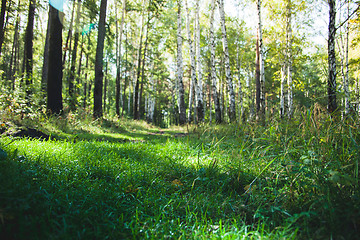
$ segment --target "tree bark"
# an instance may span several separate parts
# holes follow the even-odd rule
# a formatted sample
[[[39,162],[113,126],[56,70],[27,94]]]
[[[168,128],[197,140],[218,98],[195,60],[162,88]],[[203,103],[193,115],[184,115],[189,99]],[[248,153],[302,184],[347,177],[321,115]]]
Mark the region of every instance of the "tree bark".
[[[221,113],[220,102],[218,95],[217,86],[216,74],[215,61],[215,49],[214,28],[214,16],[215,12],[216,4],[215,0],[211,0],[211,6],[210,27],[210,55],[211,53],[210,60],[210,71],[212,87],[212,93],[214,102],[215,114],[215,120],[217,124],[220,124],[222,121]]]
[[[94,95],[94,105],[93,114],[94,118],[100,118],[103,116],[102,101],[103,78],[104,75],[103,70],[103,54],[105,34],[105,22],[106,16],[107,0],[101,0],[100,10],[100,14],[98,28],[98,36],[96,52],[95,65],[95,72]]]
[[[189,11],[188,4],[187,0],[185,0],[186,16],[186,24],[188,39],[189,46],[190,62],[190,69],[191,81],[189,95],[189,103],[188,122],[192,122],[192,117],[193,101],[195,98],[195,104],[197,101],[197,96],[194,96],[194,89],[196,93],[197,78],[196,75],[195,58],[195,54],[193,48],[193,43],[191,35],[190,26],[190,16]]]
[[[218,0],[219,2],[219,7],[220,15],[223,45],[224,59],[225,71],[226,77],[227,89],[229,97],[229,104],[228,113],[230,122],[235,122],[236,120],[235,96],[232,77],[231,73],[230,62],[228,46],[227,34],[226,29],[225,19],[224,4],[224,0]]]
[[[336,26],[335,28],[336,12],[336,1],[334,0],[328,0],[329,10],[328,41],[328,67],[329,71],[328,82],[328,110],[331,115],[335,114],[337,110],[336,91],[336,63],[335,46]]]
[[[259,60],[260,80],[260,100],[259,102],[260,104],[259,119],[262,124],[265,125],[265,107],[266,109],[265,102],[265,82],[264,61],[264,51],[262,35],[262,30],[261,9],[261,0],[257,1],[258,18],[258,22],[259,50]]]
[[[25,70],[24,68],[26,87],[26,94],[28,101],[30,96],[31,92],[32,94],[32,89],[31,91],[33,80],[32,81],[33,65],[33,38],[34,34],[33,30],[34,30],[35,8],[36,0],[31,0],[29,1],[29,5],[28,20],[25,34],[24,57],[24,62]]]
[[[126,0],[123,0],[122,7],[122,14],[120,26],[120,33],[118,30],[118,23],[117,18],[116,19],[116,71],[116,94],[115,98],[116,100],[115,104],[116,112],[117,116],[120,117],[120,111],[121,91],[121,86],[120,82],[121,76],[121,50],[122,36],[126,7]],[[116,10],[116,17],[117,17],[117,8]]]
[[[140,119],[139,110],[139,91],[140,81],[141,69],[142,49],[143,42],[144,26],[144,13],[142,10],[141,19],[141,24],[140,41],[139,45],[138,54],[137,72],[135,82],[134,94],[133,109],[133,119],[136,120]]]
[[[204,108],[203,91],[202,74],[202,60],[201,53],[200,38],[201,34],[200,25],[200,19],[199,21],[200,15],[199,17],[200,13],[199,1],[201,0],[196,0],[196,46],[197,44],[196,51],[196,55],[197,62],[196,64],[198,76],[198,81],[196,86],[197,88],[196,93],[197,91],[197,102],[196,102],[198,122],[203,122],[204,120],[205,115]]]
[[[46,82],[48,77],[49,59],[49,46],[50,28],[50,21],[48,20],[46,35],[44,48],[43,57],[42,77],[41,80],[41,89],[44,94],[46,94]],[[50,12],[49,10],[48,19],[50,19]]]
[[[47,83],[47,111],[51,114],[59,114],[63,111],[62,94],[62,78],[63,74],[62,61],[62,31],[63,27],[60,18],[63,18],[63,13],[59,11],[50,5],[49,8],[50,33],[49,40],[49,63]]]
[[[70,100],[69,103],[69,107],[71,111],[75,111],[76,109],[76,92],[74,84],[76,72],[75,65],[76,65],[77,51],[78,44],[79,38],[79,32],[78,30],[80,18],[81,11],[80,13],[81,7],[81,0],[78,0],[78,2],[76,10],[76,15],[74,29],[75,27],[74,42],[74,46],[72,50],[71,63],[69,80],[68,85],[69,89],[69,96]]]
[[[256,49],[256,54],[255,71],[255,75],[256,91],[255,95],[256,103],[256,114],[257,120],[259,119],[260,111],[260,97],[261,93],[260,80],[260,59],[259,40],[259,34],[257,34]]]
[[[183,74],[183,68],[182,49],[182,45],[181,24],[181,0],[177,0],[178,9],[177,14],[177,69],[178,89],[178,98],[179,118],[179,124],[183,126],[186,122],[186,113],[184,97],[184,93]]]
[[[287,63],[287,75],[288,95],[288,109],[287,113],[288,115],[288,119],[291,119],[293,115],[293,99],[292,68],[292,22],[291,24],[292,18],[292,5],[291,0],[287,0],[286,11],[286,43]]]
[[[6,7],[7,0],[2,0],[1,4],[0,21],[0,56],[1,58],[1,53],[2,45],[4,40],[4,36],[5,28],[4,30],[5,20],[5,16],[7,5]]]

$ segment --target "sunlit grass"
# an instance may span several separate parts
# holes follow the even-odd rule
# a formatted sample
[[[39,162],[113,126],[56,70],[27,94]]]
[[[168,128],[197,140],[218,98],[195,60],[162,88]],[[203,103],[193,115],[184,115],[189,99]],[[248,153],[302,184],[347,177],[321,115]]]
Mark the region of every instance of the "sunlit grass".
[[[326,120],[316,121],[310,112],[302,121],[291,124],[274,121],[265,128],[250,124],[245,125],[186,127],[179,129],[157,129],[144,122],[125,120],[120,123],[114,122],[91,123],[79,122],[76,127],[70,126],[64,130],[77,129],[82,126],[90,125],[84,135],[75,137],[76,133],[67,138],[46,141],[23,139],[0,138],[0,147],[7,152],[8,158],[0,160],[0,233],[7,237],[19,239],[122,239],[126,238],[145,239],[296,239],[352,238],[357,235],[360,217],[358,164],[360,135],[356,123],[344,124]],[[173,137],[178,130],[189,135],[178,138]],[[130,141],[122,141],[123,137],[129,137]]]

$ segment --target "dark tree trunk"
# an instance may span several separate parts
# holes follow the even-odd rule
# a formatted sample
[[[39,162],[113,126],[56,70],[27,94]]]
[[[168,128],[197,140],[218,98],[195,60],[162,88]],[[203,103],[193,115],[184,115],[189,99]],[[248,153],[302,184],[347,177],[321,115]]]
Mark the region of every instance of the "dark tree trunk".
[[[143,88],[145,80],[145,62],[147,50],[148,44],[148,35],[150,20],[150,13],[149,11],[147,26],[147,30],[145,40],[143,57],[142,61],[142,65],[141,82],[139,100],[139,109],[140,117],[141,119],[144,115],[145,109],[144,110],[143,97]]]
[[[77,55],[77,50],[79,38],[79,32],[77,28],[78,28],[80,18],[80,14],[81,0],[78,0],[78,3],[76,12],[75,27],[74,46],[72,50],[71,63],[69,80],[68,85],[69,89],[69,96],[70,100],[69,105],[71,111],[75,111],[76,109],[76,91],[74,85],[76,70],[75,68]]]
[[[31,93],[32,80],[33,64],[33,31],[34,27],[35,9],[36,0],[31,0],[29,1],[29,5],[28,20],[25,35],[24,56],[24,62],[25,70],[24,68],[26,87],[26,93],[27,99]]]
[[[2,46],[4,39],[4,34],[5,28],[4,30],[5,20],[5,16],[7,5],[6,7],[7,0],[2,0],[1,6],[0,19],[0,55],[1,57],[1,52]]]
[[[41,85],[41,89],[45,96],[46,92],[46,82],[48,78],[49,58],[49,46],[50,28],[50,20],[48,20],[45,43],[43,55],[43,63],[42,74]],[[48,19],[50,19],[50,12],[49,10]]]
[[[336,94],[336,65],[335,46],[336,26],[335,28],[336,10],[336,1],[334,0],[328,0],[329,8],[329,24],[328,29],[329,27],[328,46],[328,63],[329,67],[328,86],[328,110],[330,114],[334,114],[337,109]]]
[[[14,32],[13,43],[9,69],[8,74],[9,83],[10,89],[14,91],[15,89],[15,75],[17,67],[18,62],[17,61],[18,54],[19,36],[19,24],[20,20],[19,13],[17,14]]]
[[[105,34],[105,22],[106,14],[107,0],[101,0],[100,10],[100,14],[98,28],[98,38],[96,51],[95,68],[95,72],[94,95],[94,107],[93,116],[96,118],[100,118],[103,116],[102,101],[103,78],[103,54]]]
[[[138,56],[138,60],[137,71],[135,87],[134,92],[133,112],[133,119],[135,120],[140,119],[139,110],[139,90],[140,82],[141,66],[142,60],[141,62],[142,56],[142,46],[143,42],[142,38],[143,38],[144,25],[142,20],[142,26],[140,37],[140,42]]]
[[[63,13],[59,11],[50,5],[49,8],[50,13],[49,16],[50,25],[49,48],[49,63],[47,85],[47,109],[50,114],[59,114],[63,111],[62,94],[62,78],[63,74],[62,67],[62,31],[63,27],[60,18],[63,18]]]

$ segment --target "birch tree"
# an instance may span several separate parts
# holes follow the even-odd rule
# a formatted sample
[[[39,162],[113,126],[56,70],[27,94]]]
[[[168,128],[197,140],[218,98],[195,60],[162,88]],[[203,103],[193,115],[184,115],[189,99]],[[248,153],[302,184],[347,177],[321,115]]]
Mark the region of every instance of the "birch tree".
[[[210,32],[209,36],[210,42],[210,76],[212,87],[212,94],[214,102],[215,114],[215,120],[218,124],[222,122],[220,103],[220,101],[218,96],[217,83],[216,77],[215,58],[215,48],[214,27],[214,16],[215,12],[216,4],[215,0],[212,0],[211,3],[210,27]]]
[[[258,0],[257,3],[258,24],[258,41],[259,47],[258,51],[259,63],[259,102],[258,121],[259,119],[262,124],[265,124],[265,82],[264,61],[264,49],[262,35],[262,30],[261,9],[261,0]]]
[[[195,54],[193,48],[193,43],[190,28],[190,16],[189,11],[188,2],[189,1],[185,0],[186,16],[186,24],[187,32],[189,47],[190,60],[191,72],[191,83],[192,87],[190,87],[189,100],[188,122],[191,122],[192,113],[191,109],[192,109],[193,102],[192,102],[195,97],[195,102],[197,106],[198,97],[198,93],[197,80],[196,73],[195,58]],[[195,89],[195,96],[193,96],[193,92]]]
[[[178,9],[177,14],[177,66],[178,94],[178,98],[179,118],[179,124],[182,125],[186,123],[186,113],[184,97],[184,93],[183,74],[183,69],[182,48],[182,44],[181,23],[181,0],[177,0]]]
[[[292,72],[292,24],[291,20],[292,14],[292,4],[291,0],[287,0],[286,7],[286,59],[287,65],[286,63],[287,73],[288,94],[288,105],[287,103],[288,111],[287,109],[288,118],[291,119],[293,114],[293,93]]]
[[[196,86],[197,99],[196,103],[197,111],[198,122],[203,122],[205,113],[204,112],[203,92],[202,73],[202,60],[201,53],[200,38],[201,34],[200,27],[200,9],[199,5],[200,0],[196,0],[196,13],[195,17],[196,21],[196,60],[197,58],[196,66],[197,70],[196,71],[198,75],[197,76],[198,83]]]
[[[228,95],[229,95],[229,107],[228,111],[230,122],[235,122],[236,120],[235,96],[230,66],[230,60],[229,56],[228,43],[226,29],[225,21],[224,0],[218,0],[219,2],[219,7],[221,26],[222,33],[223,47],[224,56],[225,70],[226,79]]]
[[[329,14],[328,37],[328,90],[328,110],[330,114],[334,114],[337,109],[336,92],[336,63],[335,46],[336,26],[335,28],[336,12],[336,0],[328,0],[329,10]]]

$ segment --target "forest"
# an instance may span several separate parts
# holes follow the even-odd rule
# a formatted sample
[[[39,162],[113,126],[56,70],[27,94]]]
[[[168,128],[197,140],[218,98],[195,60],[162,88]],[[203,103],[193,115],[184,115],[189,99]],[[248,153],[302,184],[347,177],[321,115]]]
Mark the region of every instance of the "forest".
[[[355,0],[50,0],[2,0],[0,16],[0,239],[357,239],[360,234],[360,199],[359,176],[360,144],[360,2]]]

